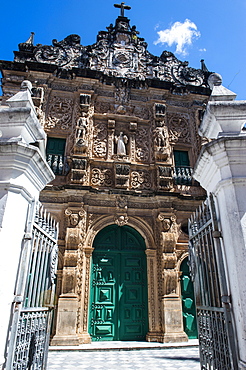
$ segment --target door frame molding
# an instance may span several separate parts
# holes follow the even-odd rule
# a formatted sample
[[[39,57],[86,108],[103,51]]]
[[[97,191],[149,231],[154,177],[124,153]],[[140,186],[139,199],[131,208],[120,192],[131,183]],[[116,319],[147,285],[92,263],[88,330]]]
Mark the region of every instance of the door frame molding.
[[[146,336],[146,341],[162,341],[163,333],[161,329],[161,308],[158,297],[158,291],[157,286],[158,282],[157,261],[157,247],[154,241],[153,231],[149,225],[139,218],[128,217],[127,225],[138,231],[144,240],[146,249],[145,249],[147,264],[147,278],[148,300],[148,324],[149,330]],[[86,236],[83,249],[87,251],[83,265],[87,267],[83,269],[84,276],[83,279],[85,288],[85,292],[81,298],[81,307],[79,307],[78,313],[83,319],[84,324],[79,336],[81,344],[87,337],[87,343],[90,336],[88,332],[89,324],[88,318],[89,316],[90,288],[90,272],[91,260],[93,249],[93,243],[96,235],[107,226],[115,224],[115,215],[111,215],[107,216],[103,216],[91,224]]]

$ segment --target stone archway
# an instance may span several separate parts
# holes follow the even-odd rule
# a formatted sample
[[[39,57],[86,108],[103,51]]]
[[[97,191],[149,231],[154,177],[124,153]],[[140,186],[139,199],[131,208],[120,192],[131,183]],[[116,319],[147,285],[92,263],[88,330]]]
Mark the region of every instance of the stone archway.
[[[92,340],[145,340],[148,329],[148,311],[147,288],[147,272],[145,248],[145,243],[143,238],[136,230],[131,227],[126,225],[121,227],[114,224],[106,227],[100,231],[94,239],[93,246],[91,273],[90,295],[89,318],[89,330]]]

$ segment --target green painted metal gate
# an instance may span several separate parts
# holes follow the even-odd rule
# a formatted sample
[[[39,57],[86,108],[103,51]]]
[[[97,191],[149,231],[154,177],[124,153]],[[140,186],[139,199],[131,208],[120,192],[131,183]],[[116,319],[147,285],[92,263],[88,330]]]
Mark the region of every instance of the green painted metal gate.
[[[182,303],[183,317],[184,329],[189,339],[194,339],[198,338],[197,326],[196,313],[196,308],[195,301],[193,284],[191,280],[188,263],[188,257],[181,263],[181,273],[182,271],[181,280],[181,289]]]
[[[128,226],[124,226],[110,225],[99,232],[95,239],[93,246],[95,248],[92,256],[90,304],[90,315],[89,332],[93,340],[127,340],[131,341],[136,340],[140,341],[145,339],[148,328],[147,293],[147,274],[146,265],[145,244],[141,235],[135,230]]]

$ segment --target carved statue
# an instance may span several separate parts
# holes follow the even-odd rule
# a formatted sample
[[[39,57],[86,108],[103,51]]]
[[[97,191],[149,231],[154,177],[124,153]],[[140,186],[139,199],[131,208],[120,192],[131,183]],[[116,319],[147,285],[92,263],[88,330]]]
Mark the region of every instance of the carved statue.
[[[78,145],[82,145],[85,143],[86,137],[88,130],[88,125],[86,115],[83,111],[81,118],[80,116],[77,122],[76,142]]]
[[[121,131],[119,136],[115,136],[115,141],[117,145],[117,155],[126,155],[126,145],[128,141],[128,138],[125,134],[123,137],[123,131],[122,133]]]
[[[165,131],[164,127],[156,127],[155,132],[155,143],[157,147],[164,147],[166,146],[166,142]]]

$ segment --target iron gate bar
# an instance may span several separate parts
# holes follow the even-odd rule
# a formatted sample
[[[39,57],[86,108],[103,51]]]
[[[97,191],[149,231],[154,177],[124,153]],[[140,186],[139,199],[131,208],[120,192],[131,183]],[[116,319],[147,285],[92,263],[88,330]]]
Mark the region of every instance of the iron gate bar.
[[[53,312],[52,311],[54,303],[55,291],[54,279],[57,262],[57,247],[58,225],[43,209],[39,204],[33,204],[33,209],[29,213],[29,217],[26,223],[29,237],[28,243],[23,239],[24,251],[21,256],[20,265],[20,269],[25,269],[25,273],[21,271],[20,275],[21,281],[17,280],[17,287],[23,291],[23,305],[21,298],[15,306],[10,330],[6,370],[44,370],[46,366],[49,341],[50,327]],[[34,205],[37,209],[34,216]],[[26,281],[22,280],[25,274]],[[28,263],[25,258],[30,258]]]
[[[190,253],[190,259],[189,263],[196,295],[197,312],[201,366],[202,369],[224,370],[238,370],[236,358],[236,346],[232,322],[231,303],[230,303],[228,286],[226,276],[226,270],[222,248],[221,232],[219,231],[213,195],[209,195],[211,196],[201,205],[191,217],[189,221],[189,233],[190,241],[189,245]]]

